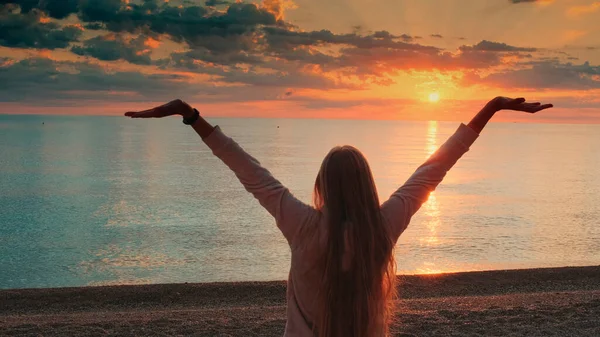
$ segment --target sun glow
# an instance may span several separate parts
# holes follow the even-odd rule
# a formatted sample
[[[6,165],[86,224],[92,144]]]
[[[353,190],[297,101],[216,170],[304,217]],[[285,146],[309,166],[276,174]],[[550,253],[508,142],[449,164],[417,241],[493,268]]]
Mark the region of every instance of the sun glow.
[[[430,102],[434,103],[439,101],[440,100],[440,96],[438,92],[433,92],[429,94],[428,99]]]

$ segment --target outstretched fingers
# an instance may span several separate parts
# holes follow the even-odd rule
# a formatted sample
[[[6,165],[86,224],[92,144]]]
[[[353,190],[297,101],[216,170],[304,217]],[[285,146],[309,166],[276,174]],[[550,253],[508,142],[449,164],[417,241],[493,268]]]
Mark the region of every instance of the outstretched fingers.
[[[150,109],[138,111],[130,111],[123,114],[128,117],[135,118],[160,118],[178,114],[182,115],[192,110],[191,106],[179,99],[177,99],[167,103]]]
[[[125,117],[126,116],[133,118],[134,118],[155,117],[157,108],[150,108],[152,109],[148,109],[140,111],[130,111],[125,113]]]
[[[551,104],[546,104],[542,105],[541,103],[537,102],[533,103],[522,103],[519,108],[518,110],[525,111],[523,112],[535,113],[539,111],[553,107],[553,105]]]

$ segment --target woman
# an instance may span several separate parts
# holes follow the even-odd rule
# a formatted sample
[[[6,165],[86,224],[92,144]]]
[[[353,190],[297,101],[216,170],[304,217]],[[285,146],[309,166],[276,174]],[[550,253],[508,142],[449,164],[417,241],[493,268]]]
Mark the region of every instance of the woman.
[[[217,127],[211,125],[199,115],[198,111],[183,101],[176,100],[152,109],[124,114],[133,118],[157,118],[180,114],[185,124],[191,125],[209,147],[236,175],[244,186],[275,219],[277,225],[289,243],[292,253],[287,292],[287,320],[285,336],[356,337],[387,335],[393,311],[392,306],[395,289],[395,263],[393,257],[393,247],[413,216],[444,177],[447,172],[467,150],[493,115],[500,110],[514,110],[533,113],[552,107],[552,104],[526,103],[524,98],[497,97],[488,103],[467,125],[461,124],[457,131],[381,206],[370,169],[365,157],[355,148],[347,146],[333,148],[323,161],[314,186],[314,207],[307,205],[297,199],[257,161]]]

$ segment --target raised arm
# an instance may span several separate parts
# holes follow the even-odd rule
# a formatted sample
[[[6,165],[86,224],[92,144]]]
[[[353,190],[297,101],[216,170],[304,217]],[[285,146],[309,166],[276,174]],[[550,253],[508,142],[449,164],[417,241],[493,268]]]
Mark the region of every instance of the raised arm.
[[[184,117],[217,157],[221,159],[235,174],[243,185],[276,220],[278,226],[290,244],[291,244],[300,226],[308,221],[310,217],[316,216],[316,211],[293,196],[288,189],[272,176],[268,170],[261,166],[259,162],[240,147],[235,141],[224,134],[218,126],[214,127],[207,121],[199,115],[197,111],[181,100],[176,100],[159,107],[138,112],[129,112],[125,115],[134,118],[153,118],[174,115],[180,115]]]
[[[439,184],[447,173],[469,148],[492,117],[500,110],[513,110],[533,113],[553,106],[549,104],[543,105],[539,103],[526,103],[524,98],[511,99],[504,97],[497,97],[488,103],[467,125],[461,124],[458,129],[425,163],[421,165],[409,179],[397,190],[392,195],[382,206],[381,210],[384,218],[389,226],[395,241],[409,224],[411,218],[427,200],[429,195]]]

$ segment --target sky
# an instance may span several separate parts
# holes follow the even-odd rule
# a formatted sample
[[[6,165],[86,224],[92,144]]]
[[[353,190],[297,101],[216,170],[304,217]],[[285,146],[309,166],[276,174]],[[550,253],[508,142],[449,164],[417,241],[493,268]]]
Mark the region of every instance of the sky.
[[[500,120],[563,123],[600,123],[600,1],[557,0],[271,0],[234,2],[222,0],[0,0],[0,113],[95,114],[118,114],[129,110],[149,108],[180,97],[208,116],[429,120],[467,120],[494,96],[524,97],[557,106],[535,116],[512,112],[501,113]]]

